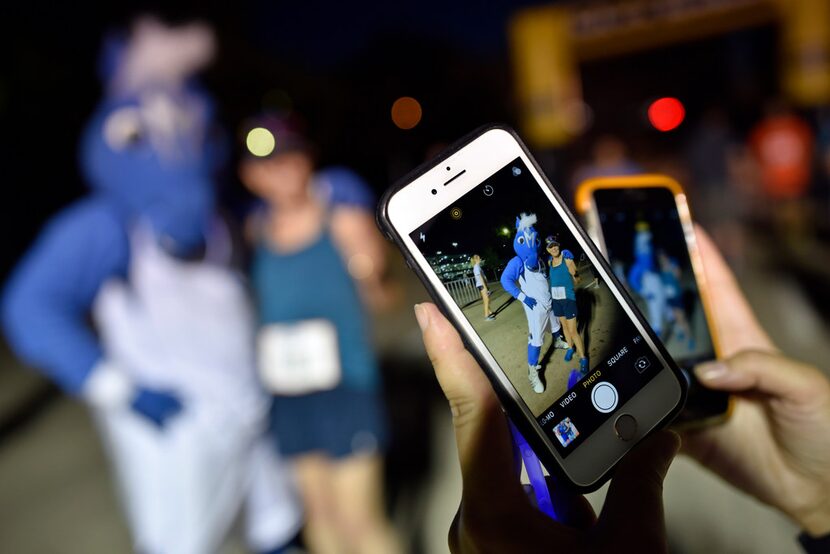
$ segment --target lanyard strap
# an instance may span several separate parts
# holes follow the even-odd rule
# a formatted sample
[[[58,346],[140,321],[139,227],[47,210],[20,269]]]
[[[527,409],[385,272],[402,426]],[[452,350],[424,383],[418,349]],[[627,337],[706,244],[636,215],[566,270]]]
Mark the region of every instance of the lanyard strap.
[[[561,521],[554,509],[547,483],[543,472],[541,463],[533,450],[515,426],[512,421],[508,419],[508,421],[514,443],[519,451],[525,466],[531,486],[535,496],[538,509],[556,521]]]

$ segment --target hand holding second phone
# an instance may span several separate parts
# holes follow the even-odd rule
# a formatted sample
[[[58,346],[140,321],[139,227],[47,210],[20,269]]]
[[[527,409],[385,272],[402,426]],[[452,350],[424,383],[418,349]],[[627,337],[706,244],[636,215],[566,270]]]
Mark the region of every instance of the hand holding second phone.
[[[815,368],[782,356],[759,324],[741,291],[734,276],[705,232],[697,228],[700,251],[704,263],[716,331],[725,360],[699,365],[695,372],[703,384],[711,388],[735,394],[733,414],[723,425],[683,433],[683,450],[731,484],[785,513],[811,535],[818,536],[830,533],[830,382]]]

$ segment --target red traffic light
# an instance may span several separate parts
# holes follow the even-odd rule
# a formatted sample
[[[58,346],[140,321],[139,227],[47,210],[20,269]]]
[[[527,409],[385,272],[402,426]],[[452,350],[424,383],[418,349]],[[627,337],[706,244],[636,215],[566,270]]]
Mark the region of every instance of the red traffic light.
[[[648,118],[653,127],[659,131],[663,132],[667,132],[676,128],[681,124],[685,117],[685,109],[682,103],[678,99],[670,97],[665,97],[658,99],[651,103],[648,109]]]

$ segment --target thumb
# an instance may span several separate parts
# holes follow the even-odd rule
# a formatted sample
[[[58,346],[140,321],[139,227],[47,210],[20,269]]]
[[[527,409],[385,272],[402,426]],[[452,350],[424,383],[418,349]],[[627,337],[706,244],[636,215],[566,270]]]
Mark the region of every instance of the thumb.
[[[826,396],[828,392],[827,382],[818,370],[810,366],[773,353],[757,351],[744,351],[724,360],[713,361],[698,365],[695,369],[695,374],[705,386],[714,389],[735,392],[760,392],[798,404],[812,404],[822,393]]]
[[[513,451],[506,419],[499,408],[499,403],[491,386],[477,362],[465,348],[457,331],[432,303],[423,303],[415,306],[416,317],[422,330],[424,343],[442,390],[450,405],[464,486],[464,496],[466,500],[472,496],[486,505],[493,501],[498,502],[499,495],[521,493],[515,471]]]
[[[680,448],[680,437],[672,431],[660,431],[636,447],[620,462],[612,481],[599,520],[601,531],[599,540],[621,551],[628,551],[636,546],[636,550],[644,552],[663,552],[667,550],[662,496],[664,479],[671,463]]]

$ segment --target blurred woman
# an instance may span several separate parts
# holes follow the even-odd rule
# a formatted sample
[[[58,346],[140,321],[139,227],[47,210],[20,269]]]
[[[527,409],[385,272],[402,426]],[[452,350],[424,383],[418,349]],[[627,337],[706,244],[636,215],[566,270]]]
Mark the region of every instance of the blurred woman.
[[[588,362],[584,349],[584,342],[577,329],[577,306],[574,285],[579,276],[572,255],[569,251],[562,251],[559,243],[550,236],[546,240],[546,248],[551,257],[549,261],[549,279],[551,290],[553,314],[559,318],[566,342],[570,345],[564,356],[565,361],[571,361],[575,350],[579,358],[580,371],[584,374],[588,370]]]
[[[676,323],[678,330],[676,336],[679,341],[683,342],[688,340],[687,346],[690,351],[695,350],[695,342],[683,304],[681,281],[681,272],[679,263],[662,250],[658,250],[658,262],[662,281],[666,292],[667,306],[667,319]],[[665,340],[670,339],[666,335]]]
[[[470,261],[473,271],[476,286],[480,292],[483,303],[484,313],[485,320],[491,321],[495,319],[495,315],[490,309],[490,302],[489,298],[490,294],[490,290],[487,286],[486,278],[480,266],[481,262],[481,258],[478,254],[474,254]]]
[[[297,122],[287,117],[262,116],[256,121],[253,129],[275,147],[263,157],[247,156],[240,164],[240,179],[265,204],[248,219],[247,231],[255,246],[251,280],[259,313],[258,353],[262,379],[273,396],[271,423],[281,453],[293,462],[306,511],[304,538],[311,552],[322,554],[334,552],[399,553],[398,540],[384,513],[381,452],[386,442],[385,415],[380,392],[380,375],[370,342],[368,321],[360,298],[378,298],[384,246],[371,214],[372,199],[361,179],[344,168],[315,172],[312,151]]]

